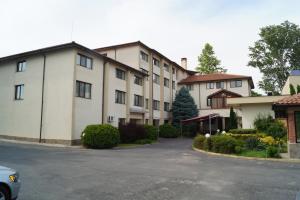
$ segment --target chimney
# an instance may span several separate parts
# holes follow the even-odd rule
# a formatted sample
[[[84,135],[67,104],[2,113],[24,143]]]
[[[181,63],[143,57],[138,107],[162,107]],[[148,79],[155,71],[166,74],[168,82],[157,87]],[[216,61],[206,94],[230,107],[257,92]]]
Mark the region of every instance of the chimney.
[[[182,67],[187,70],[187,58],[181,58],[181,67]]]

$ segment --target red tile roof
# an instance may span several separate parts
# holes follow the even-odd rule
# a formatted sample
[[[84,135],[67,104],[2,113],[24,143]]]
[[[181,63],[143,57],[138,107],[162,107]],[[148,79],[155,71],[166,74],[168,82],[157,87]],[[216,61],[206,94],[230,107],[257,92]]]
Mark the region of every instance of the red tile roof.
[[[282,99],[281,99],[274,103],[276,106],[285,105],[300,105],[300,94],[294,94],[296,95],[286,97]]]
[[[232,74],[218,73],[213,73],[213,74],[195,75],[190,76],[185,79],[182,80],[178,83],[181,84],[189,84],[199,82],[205,82],[214,81],[238,79],[247,79],[251,82],[250,83],[252,90],[254,87],[253,81],[251,76],[236,75]]]

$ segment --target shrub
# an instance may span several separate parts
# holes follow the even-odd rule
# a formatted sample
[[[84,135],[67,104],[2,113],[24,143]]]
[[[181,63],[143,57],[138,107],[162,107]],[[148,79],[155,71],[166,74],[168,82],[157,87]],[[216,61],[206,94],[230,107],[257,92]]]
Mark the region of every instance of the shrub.
[[[203,146],[204,150],[211,151],[212,149],[212,137],[209,137],[205,139],[204,144]]]
[[[158,128],[154,126],[150,125],[144,125],[144,127],[146,131],[146,136],[147,134],[146,138],[154,141],[158,139]]]
[[[232,129],[228,131],[229,133],[236,134],[256,134],[257,132],[257,130],[255,129]]]
[[[259,146],[260,142],[258,138],[256,137],[251,137],[247,139],[246,138],[245,144],[247,149],[253,150],[257,148]]]
[[[215,152],[220,153],[224,153],[228,154],[233,153],[235,152],[235,148],[237,145],[238,144],[237,140],[229,136],[226,136],[222,135],[220,136],[212,136],[212,151]]]
[[[164,124],[160,126],[159,127],[159,136],[165,138],[175,138],[179,136],[180,134],[180,132],[173,126],[169,124]]]
[[[266,132],[269,127],[274,121],[274,120],[271,115],[267,115],[267,116],[259,114],[255,119],[254,121],[254,125],[257,130],[262,132]]]
[[[204,143],[206,139],[205,136],[201,135],[197,135],[194,139],[193,143],[194,147],[195,147],[199,149],[204,149]]]
[[[120,135],[118,129],[110,125],[106,124],[102,125],[88,125],[84,130],[81,137],[82,143],[85,146],[89,148],[101,149],[108,148],[112,148],[116,146],[117,146],[120,141]]]
[[[249,138],[256,137],[260,137],[260,134],[235,134],[227,133],[224,135],[230,136],[238,140],[242,140],[244,141],[248,139]]]
[[[276,143],[275,139],[271,136],[267,136],[267,137],[260,138],[260,141],[265,144],[270,146],[271,145],[275,145]]]
[[[270,125],[266,131],[267,135],[272,136],[274,138],[280,138],[284,137],[287,133],[287,131],[283,123],[277,120],[270,124]]]
[[[133,143],[138,140],[144,139],[147,137],[147,133],[143,125],[134,124],[132,123],[128,123],[130,124],[122,125],[119,128],[121,140],[122,143]]]
[[[235,153],[240,154],[243,150],[244,149],[240,146],[235,146]]]
[[[267,149],[267,156],[273,158],[280,158],[280,156],[279,149],[277,147],[273,146],[269,146]]]

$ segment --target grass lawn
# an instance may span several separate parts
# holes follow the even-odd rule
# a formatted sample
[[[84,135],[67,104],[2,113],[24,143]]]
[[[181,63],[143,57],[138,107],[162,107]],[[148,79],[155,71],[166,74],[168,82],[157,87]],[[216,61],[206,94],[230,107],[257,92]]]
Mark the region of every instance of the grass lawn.
[[[124,144],[118,144],[117,148],[118,147],[132,147],[139,146],[143,145],[141,144],[128,143]]]
[[[261,151],[251,150],[247,150],[240,153],[241,154],[237,154],[235,155],[249,157],[253,157],[266,158],[266,151]]]

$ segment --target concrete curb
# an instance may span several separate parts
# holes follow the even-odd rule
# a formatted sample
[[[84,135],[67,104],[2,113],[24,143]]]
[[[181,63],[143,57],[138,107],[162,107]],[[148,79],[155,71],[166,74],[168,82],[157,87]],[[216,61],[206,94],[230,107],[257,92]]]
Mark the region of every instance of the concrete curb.
[[[80,145],[72,145],[74,146],[59,144],[42,143],[35,142],[23,141],[18,140],[4,139],[0,139],[0,143],[1,141],[4,142],[18,144],[24,144],[40,146],[49,147],[67,148],[82,149],[84,148]]]
[[[235,158],[247,160],[252,160],[269,161],[283,162],[294,163],[300,163],[300,159],[283,159],[267,158],[262,158],[252,157],[248,157],[233,155],[217,153],[213,152],[209,152],[207,151],[201,150],[193,146],[192,145],[192,149],[195,151],[203,153],[209,155],[225,157],[231,158]]]

